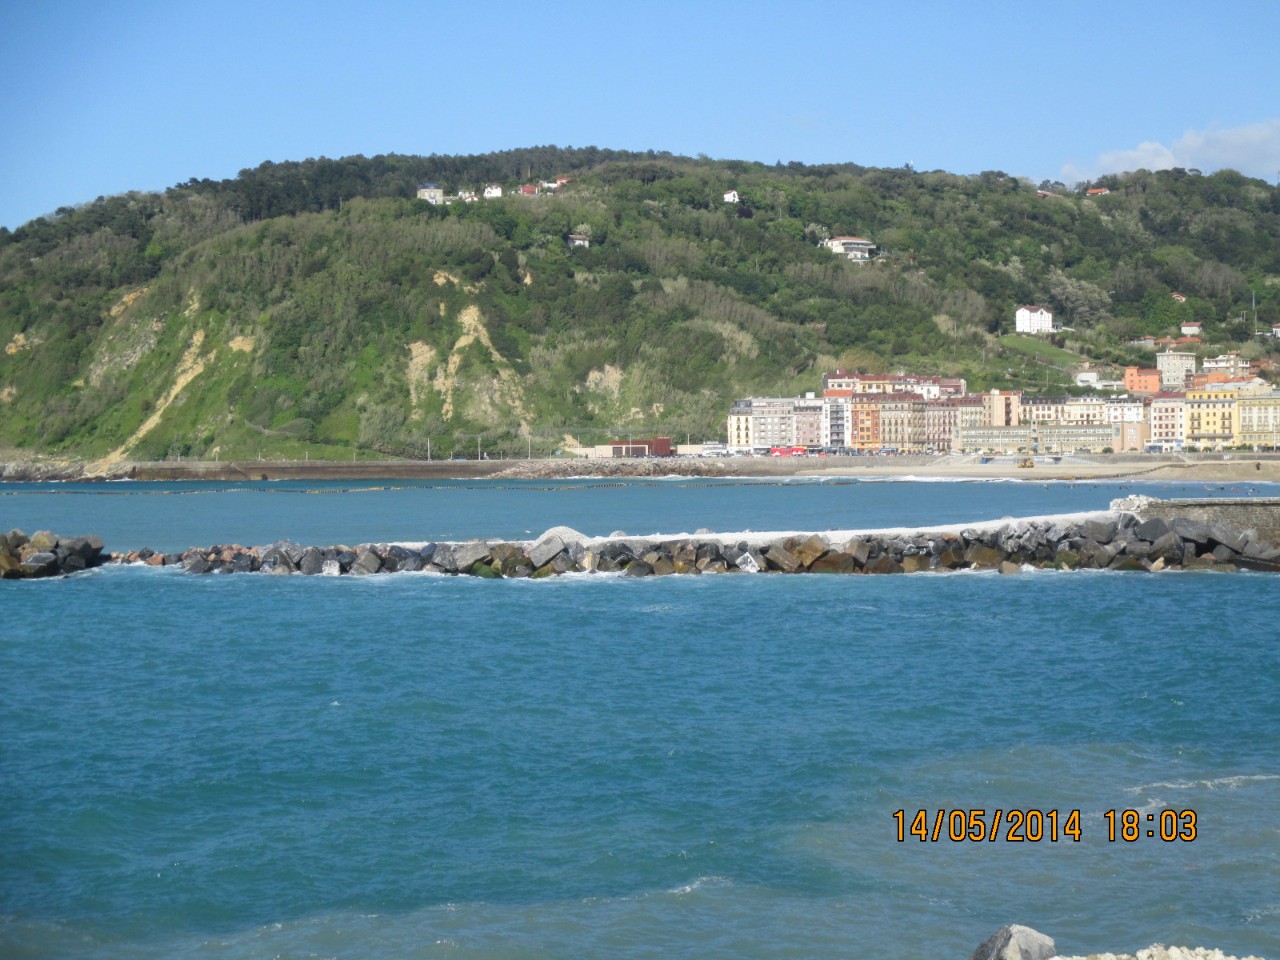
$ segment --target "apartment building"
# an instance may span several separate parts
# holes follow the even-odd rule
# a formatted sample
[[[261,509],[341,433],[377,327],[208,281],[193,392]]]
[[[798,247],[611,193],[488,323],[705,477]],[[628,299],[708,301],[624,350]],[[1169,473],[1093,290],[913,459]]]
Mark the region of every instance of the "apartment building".
[[[735,401],[729,412],[727,428],[728,445],[731,450],[748,452],[758,448],[795,445],[796,425],[795,408],[796,398],[748,398]]]
[[[891,452],[904,453],[920,453],[925,449],[925,415],[926,401],[921,395],[914,393],[891,393],[876,395],[880,408],[880,433],[881,449]]]
[[[1273,391],[1239,397],[1237,401],[1238,426],[1237,437],[1238,443],[1256,449],[1276,450],[1280,445],[1280,392]]]
[[[1021,422],[1021,407],[1022,395],[1021,391],[1007,391],[994,390],[981,395],[983,404],[983,422],[990,426],[1018,426]]]
[[[1167,391],[1176,391],[1183,390],[1186,386],[1188,377],[1196,372],[1196,358],[1194,353],[1182,351],[1166,350],[1156,356],[1157,365],[1160,375],[1161,389]]]
[[[924,414],[924,449],[936,452],[948,452],[954,448],[958,429],[962,427],[975,427],[982,423],[983,407],[981,397],[971,395],[962,397],[945,397],[926,403]]]
[[[1186,391],[1186,445],[1203,449],[1220,450],[1235,443],[1235,419],[1237,396],[1234,391],[1211,388]]]
[[[1162,388],[1162,380],[1161,371],[1157,369],[1140,368],[1135,366],[1130,366],[1125,368],[1123,384],[1126,391],[1130,393],[1141,394],[1153,394],[1159,392]]]
[[[1163,451],[1178,451],[1183,449],[1186,439],[1185,395],[1180,392],[1159,392],[1150,398],[1148,412],[1149,433],[1148,442],[1150,447]]]
[[[865,374],[836,370],[823,376],[823,392],[825,396],[830,391],[848,391],[852,393],[915,393],[928,400],[938,399],[945,396],[964,396],[967,391],[967,382],[962,378],[925,377],[907,374]]]

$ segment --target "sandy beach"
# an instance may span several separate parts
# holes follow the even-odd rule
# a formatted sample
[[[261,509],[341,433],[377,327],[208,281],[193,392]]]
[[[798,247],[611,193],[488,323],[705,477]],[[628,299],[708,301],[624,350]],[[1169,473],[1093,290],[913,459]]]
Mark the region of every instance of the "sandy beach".
[[[1196,482],[1208,484],[1280,482],[1280,455],[1236,453],[1224,455],[1181,456],[1161,455],[1067,456],[1058,459],[1037,457],[1029,468],[1013,457],[983,458],[976,456],[807,457],[784,458],[760,457],[613,459],[290,461],[286,460],[122,462],[95,476],[86,462],[31,458],[0,464],[0,481],[112,480],[207,481],[433,479],[535,479],[682,476],[740,478],[756,477],[893,478],[948,480],[1086,481],[1099,479]]]

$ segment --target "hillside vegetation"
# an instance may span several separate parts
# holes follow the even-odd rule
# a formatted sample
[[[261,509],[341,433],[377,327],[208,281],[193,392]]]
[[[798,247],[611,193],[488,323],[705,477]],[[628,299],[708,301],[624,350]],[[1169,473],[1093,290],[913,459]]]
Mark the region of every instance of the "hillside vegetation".
[[[0,235],[0,447],[90,458],[418,456],[547,453],[574,437],[585,443],[628,432],[709,438],[721,435],[727,406],[734,397],[817,390],[822,371],[836,366],[966,376],[972,386],[1065,391],[1074,361],[1153,364],[1153,356],[1126,344],[1138,334],[1175,335],[1181,320],[1201,319],[1211,346],[1261,358],[1275,341],[1254,336],[1255,322],[1264,330],[1280,320],[1280,189],[1232,172],[1143,171],[1098,181],[1111,192],[1097,198],[1059,184],[1031,185],[995,171],[975,176],[835,166],[776,165],[550,147],[471,157],[362,157],[262,165],[227,181],[191,180],[163,192],[102,198]],[[1070,328],[1044,349],[1008,334],[1017,304],[1042,303]],[[436,180],[449,194],[501,183],[504,198],[437,206],[413,198],[419,181]],[[835,234],[869,237],[882,255],[870,264],[852,263],[817,245]],[[515,186],[561,176],[574,178],[554,193],[512,197]],[[569,234],[589,236],[590,247],[570,247]],[[729,187],[743,196],[739,205],[722,201]]]

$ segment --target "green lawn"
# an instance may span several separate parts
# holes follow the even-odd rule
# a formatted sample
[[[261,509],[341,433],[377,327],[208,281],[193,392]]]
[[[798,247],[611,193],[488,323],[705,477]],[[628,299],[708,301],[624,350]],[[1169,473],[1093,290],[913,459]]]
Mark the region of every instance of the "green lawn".
[[[999,337],[999,343],[1009,350],[1061,366],[1066,366],[1080,362],[1082,358],[1078,355],[1066,350],[1059,348],[1040,338],[1019,334],[1010,334]]]

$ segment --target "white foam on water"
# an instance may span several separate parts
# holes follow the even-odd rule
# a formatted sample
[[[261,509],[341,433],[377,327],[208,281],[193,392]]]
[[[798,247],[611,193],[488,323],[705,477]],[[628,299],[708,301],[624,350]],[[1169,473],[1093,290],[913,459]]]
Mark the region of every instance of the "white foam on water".
[[[1255,783],[1280,780],[1280,775],[1257,774],[1259,775],[1242,775],[1190,781],[1162,781],[1125,789],[1126,793],[1136,794],[1159,788],[1179,790],[1204,789],[1214,790],[1219,789],[1234,789]]]

